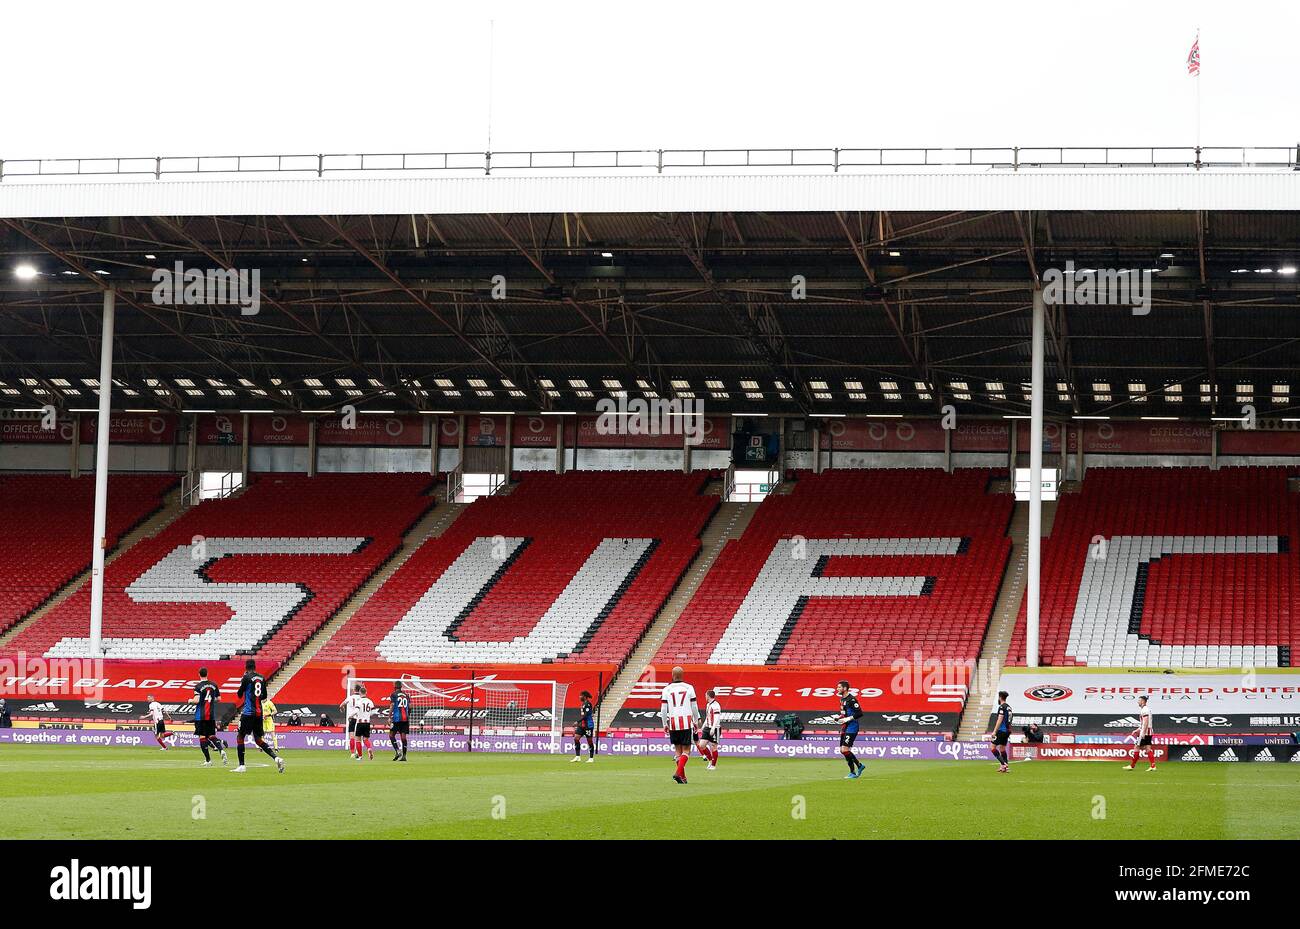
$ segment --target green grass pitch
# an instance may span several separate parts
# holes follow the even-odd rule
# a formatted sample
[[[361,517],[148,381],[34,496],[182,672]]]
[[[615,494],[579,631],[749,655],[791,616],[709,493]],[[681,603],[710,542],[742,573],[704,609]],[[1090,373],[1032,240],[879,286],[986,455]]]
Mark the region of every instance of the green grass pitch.
[[[7,746],[0,750],[0,838],[532,838],[1064,838],[1300,838],[1300,764],[1167,763],[1156,772],[1126,771],[1116,762],[1021,762],[1007,775],[997,775],[993,763],[876,761],[858,781],[844,780],[845,766],[837,761],[724,759],[713,773],[693,757],[686,787],[672,782],[670,762],[663,758],[600,757],[595,764],[570,764],[568,755],[415,754],[403,765],[380,753],[373,762],[352,762],[341,752],[286,752],[287,774],[260,765],[239,776],[219,765],[203,770],[195,750]],[[250,750],[250,766],[270,760]]]

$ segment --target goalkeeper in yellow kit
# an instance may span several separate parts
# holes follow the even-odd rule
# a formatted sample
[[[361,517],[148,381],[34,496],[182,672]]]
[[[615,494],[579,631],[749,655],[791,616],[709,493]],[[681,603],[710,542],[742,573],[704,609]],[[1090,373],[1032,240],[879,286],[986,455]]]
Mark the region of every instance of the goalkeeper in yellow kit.
[[[274,749],[278,751],[278,738],[275,727],[275,716],[277,709],[273,702],[269,698],[262,701],[263,713],[263,725],[266,741],[268,741]]]

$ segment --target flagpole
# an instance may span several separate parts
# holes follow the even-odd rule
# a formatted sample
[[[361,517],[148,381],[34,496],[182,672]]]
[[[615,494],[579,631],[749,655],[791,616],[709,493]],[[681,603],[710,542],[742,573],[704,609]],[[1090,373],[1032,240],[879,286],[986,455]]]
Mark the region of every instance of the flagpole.
[[[1199,41],[1199,25],[1197,26],[1194,48],[1196,56],[1196,70],[1193,76],[1196,82],[1196,98],[1195,102],[1196,116],[1196,138],[1197,158],[1200,162],[1201,136],[1201,75]]]

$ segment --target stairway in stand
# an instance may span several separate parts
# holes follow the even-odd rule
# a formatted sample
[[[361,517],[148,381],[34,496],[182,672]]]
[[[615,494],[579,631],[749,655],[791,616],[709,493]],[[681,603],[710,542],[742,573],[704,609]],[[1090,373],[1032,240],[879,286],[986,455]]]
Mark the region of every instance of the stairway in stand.
[[[643,672],[650,664],[672,628],[727,542],[741,536],[761,503],[722,503],[701,534],[701,548],[687,573],[661,610],[607,690],[601,705],[601,721],[607,726],[615,717]],[[705,490],[721,488],[719,483],[706,485]]]
[[[981,739],[986,732],[996,699],[997,686],[1024,599],[1027,583],[1028,502],[1016,503],[1008,532],[1013,544],[1007,568],[982,646],[977,667],[957,731],[957,740],[970,741]],[[1045,539],[1050,536],[1058,502],[1052,501],[1042,503],[1042,534]]]

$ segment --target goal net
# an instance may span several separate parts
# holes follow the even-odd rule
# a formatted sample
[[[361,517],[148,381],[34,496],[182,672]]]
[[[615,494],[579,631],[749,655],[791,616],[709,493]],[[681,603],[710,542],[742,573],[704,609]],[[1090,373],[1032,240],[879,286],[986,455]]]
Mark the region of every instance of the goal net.
[[[565,705],[569,684],[552,680],[462,679],[430,679],[407,674],[397,678],[347,678],[345,694],[352,694],[356,684],[363,684],[378,710],[371,724],[375,738],[386,743],[391,717],[391,703],[387,700],[399,680],[410,701],[409,748],[416,750],[502,751],[561,751],[565,728]],[[345,724],[351,729],[350,715]]]

